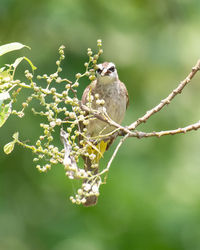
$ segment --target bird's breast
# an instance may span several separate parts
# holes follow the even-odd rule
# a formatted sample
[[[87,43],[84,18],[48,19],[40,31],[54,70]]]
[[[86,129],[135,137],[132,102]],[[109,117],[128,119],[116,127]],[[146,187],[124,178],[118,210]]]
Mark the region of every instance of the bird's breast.
[[[115,83],[115,84],[104,86],[106,85],[100,86],[98,86],[95,91],[95,94],[99,93],[99,99],[103,99],[105,103],[104,104],[103,106],[102,106],[98,105],[94,99],[92,106],[94,109],[101,110],[104,106],[106,109],[106,111],[109,117],[116,122],[120,124],[121,124],[122,121],[124,117],[126,109],[126,97],[119,84]],[[92,136],[96,136],[101,133],[105,134],[110,132],[115,129],[115,128],[109,125],[108,124],[97,119],[90,121],[89,125],[88,126],[88,131],[91,137]]]

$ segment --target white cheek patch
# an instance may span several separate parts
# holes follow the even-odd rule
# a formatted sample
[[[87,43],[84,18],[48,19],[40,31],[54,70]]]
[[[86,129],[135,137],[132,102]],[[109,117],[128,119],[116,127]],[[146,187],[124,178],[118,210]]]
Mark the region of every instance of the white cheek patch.
[[[103,65],[101,64],[99,64],[97,65],[98,69],[103,70]]]

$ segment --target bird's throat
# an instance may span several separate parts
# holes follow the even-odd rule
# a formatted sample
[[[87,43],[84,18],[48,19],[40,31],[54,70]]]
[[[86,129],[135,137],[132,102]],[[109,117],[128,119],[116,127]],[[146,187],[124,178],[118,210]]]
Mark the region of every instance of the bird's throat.
[[[98,77],[97,80],[97,85],[106,85],[114,83],[117,79],[114,78],[109,76],[100,76],[102,77]]]

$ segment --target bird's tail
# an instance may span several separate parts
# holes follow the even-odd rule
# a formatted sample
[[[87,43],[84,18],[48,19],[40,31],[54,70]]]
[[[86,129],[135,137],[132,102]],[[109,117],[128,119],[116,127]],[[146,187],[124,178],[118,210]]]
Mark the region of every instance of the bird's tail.
[[[98,174],[99,170],[99,162],[101,158],[106,150],[109,143],[109,141],[103,141],[103,140],[97,144],[95,148],[93,147],[92,146],[88,148],[88,152],[90,156],[93,154],[95,156],[94,159],[87,157],[84,158],[85,168],[88,171],[92,171],[90,172],[94,175]],[[89,184],[88,187],[90,184],[90,190],[88,190],[88,194],[90,195],[86,198],[86,202],[82,205],[87,206],[93,206],[97,204],[99,193],[99,178],[96,178],[96,180],[91,180],[93,181],[84,180],[85,184]],[[95,163],[96,167],[94,169],[94,165]]]

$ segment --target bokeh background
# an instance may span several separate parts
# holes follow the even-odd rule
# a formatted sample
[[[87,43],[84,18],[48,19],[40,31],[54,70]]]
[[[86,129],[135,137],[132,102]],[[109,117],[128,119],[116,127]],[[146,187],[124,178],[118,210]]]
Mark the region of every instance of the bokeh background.
[[[3,146],[10,141],[13,133],[19,130],[23,140],[32,139],[39,132],[38,119],[28,111],[24,119],[11,117],[0,131],[0,250],[78,250],[119,250],[123,249],[150,250],[200,250],[200,135],[198,131],[182,135],[137,140],[133,138],[126,141],[112,164],[107,184],[102,187],[99,201],[97,207],[87,208],[72,205],[68,198],[76,187],[65,176],[63,167],[55,167],[46,174],[41,174],[36,170],[32,161],[32,154],[19,146],[8,156],[3,153]],[[116,63],[121,80],[125,82],[129,91],[130,103],[124,123],[128,125],[163,99],[189,72],[200,56],[200,0],[170,0],[166,1],[156,0],[55,0],[0,0],[0,44],[18,41],[29,46],[33,49],[14,52],[0,59],[1,65],[13,62],[17,56],[27,55],[38,68],[37,74],[54,73],[58,47],[63,43],[66,47],[66,57],[62,74],[73,80],[76,73],[84,70],[83,64],[87,59],[86,48],[96,49],[96,39],[102,38],[104,51],[101,61],[112,61]],[[149,120],[147,124],[141,126],[140,129],[146,131],[172,129],[186,126],[199,120],[200,112],[200,74],[191,83],[171,104]],[[105,164],[113,152],[115,143],[100,164]],[[82,81],[80,92],[87,84]],[[20,67],[28,67],[26,63]]]

